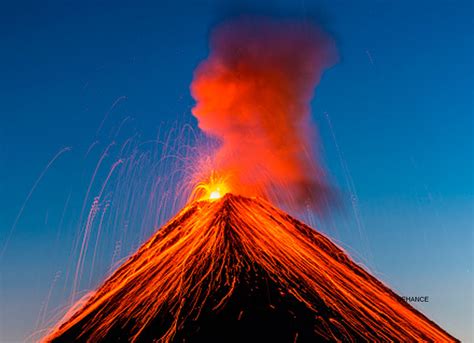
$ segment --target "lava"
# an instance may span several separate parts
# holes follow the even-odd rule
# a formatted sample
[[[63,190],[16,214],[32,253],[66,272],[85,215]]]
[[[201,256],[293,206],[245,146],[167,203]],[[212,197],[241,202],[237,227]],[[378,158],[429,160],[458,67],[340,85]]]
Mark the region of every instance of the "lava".
[[[158,231],[96,290],[83,299],[46,338],[43,342],[96,342],[125,340],[133,342],[212,341],[269,341],[276,342],[353,341],[455,342],[455,339],[354,262],[329,239],[260,198],[249,198],[228,194],[218,199],[192,202]]]
[[[226,194],[230,192],[227,178],[220,177],[215,173],[211,173],[211,176],[205,181],[199,182],[194,189],[190,197],[189,201],[202,200],[215,200],[220,198]]]
[[[217,190],[212,191],[209,196],[209,199],[213,200],[221,198],[223,195],[220,191],[219,189],[215,189]]]

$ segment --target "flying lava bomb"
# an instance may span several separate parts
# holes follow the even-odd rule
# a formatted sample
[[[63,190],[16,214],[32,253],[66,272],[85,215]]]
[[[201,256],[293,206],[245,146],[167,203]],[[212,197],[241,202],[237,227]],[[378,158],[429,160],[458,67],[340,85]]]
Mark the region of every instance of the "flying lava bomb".
[[[453,342],[458,341],[350,259],[346,253],[323,235],[276,207],[276,203],[308,204],[318,209],[330,193],[314,147],[317,132],[310,121],[310,103],[323,71],[335,62],[336,55],[333,42],[316,27],[307,23],[248,18],[226,22],[212,33],[209,57],[198,66],[190,89],[197,103],[193,112],[205,134],[218,141],[209,169],[201,171],[195,190],[195,199],[150,238],[94,291],[77,303],[45,338],[45,342],[386,342]]]

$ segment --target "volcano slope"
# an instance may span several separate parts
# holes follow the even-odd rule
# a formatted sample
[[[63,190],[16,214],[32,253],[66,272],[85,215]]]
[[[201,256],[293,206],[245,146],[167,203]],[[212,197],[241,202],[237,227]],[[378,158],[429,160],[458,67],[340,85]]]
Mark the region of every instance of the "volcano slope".
[[[45,338],[45,342],[262,342],[388,341],[417,342],[421,341],[448,342],[457,340],[408,304],[388,288],[348,258],[344,252],[324,236],[263,200],[227,194],[219,200],[195,202],[189,205],[152,237],[75,310]]]

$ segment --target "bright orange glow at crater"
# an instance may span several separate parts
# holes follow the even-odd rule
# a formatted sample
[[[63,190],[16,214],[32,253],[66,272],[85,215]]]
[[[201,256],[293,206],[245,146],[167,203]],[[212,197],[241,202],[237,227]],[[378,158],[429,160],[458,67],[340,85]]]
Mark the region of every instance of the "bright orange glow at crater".
[[[214,199],[218,199],[222,197],[222,195],[219,190],[214,190],[216,191],[212,191],[209,196],[209,199],[213,200]]]
[[[218,176],[213,172],[210,177],[205,181],[199,182],[195,188],[191,196],[191,201],[198,200],[216,200],[222,198],[226,194],[230,192],[230,189],[224,177]]]
[[[202,200],[216,200],[221,198],[227,193],[229,193],[229,190],[227,186],[224,182],[225,181],[217,181],[216,183],[212,182],[204,186],[205,194],[202,198]],[[215,181],[217,180],[212,180]]]

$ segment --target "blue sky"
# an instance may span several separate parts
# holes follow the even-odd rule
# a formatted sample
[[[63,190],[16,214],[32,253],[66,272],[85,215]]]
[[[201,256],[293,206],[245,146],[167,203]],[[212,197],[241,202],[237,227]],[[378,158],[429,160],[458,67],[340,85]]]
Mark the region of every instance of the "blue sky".
[[[3,247],[26,197],[45,166],[62,147],[73,147],[53,164],[36,188],[26,205],[0,263],[0,341],[20,341],[35,329],[40,310],[51,288],[53,299],[45,317],[51,317],[64,303],[65,292],[59,286],[67,273],[70,247],[77,231],[76,218],[82,204],[82,195],[99,156],[83,159],[89,147],[96,140],[105,145],[112,139],[107,133],[127,116],[134,118],[124,125],[129,135],[139,133],[144,140],[154,137],[158,129],[176,120],[195,123],[189,114],[193,103],[189,90],[194,68],[206,56],[208,33],[214,25],[229,16],[244,12],[291,16],[307,20],[317,20],[335,39],[340,55],[339,63],[325,73],[316,91],[312,115],[320,134],[322,155],[334,185],[340,189],[346,204],[344,211],[333,215],[321,228],[378,276],[402,295],[428,295],[431,302],[417,307],[462,340],[472,340],[473,298],[473,102],[473,6],[471,1],[318,1],[286,1],[261,2],[258,8],[245,2],[201,1],[148,2],[103,1],[85,2],[60,1],[2,4],[0,8],[0,119],[0,242]],[[107,269],[109,260],[102,262],[93,279],[97,282]],[[61,214],[70,193],[69,213],[61,223]]]

